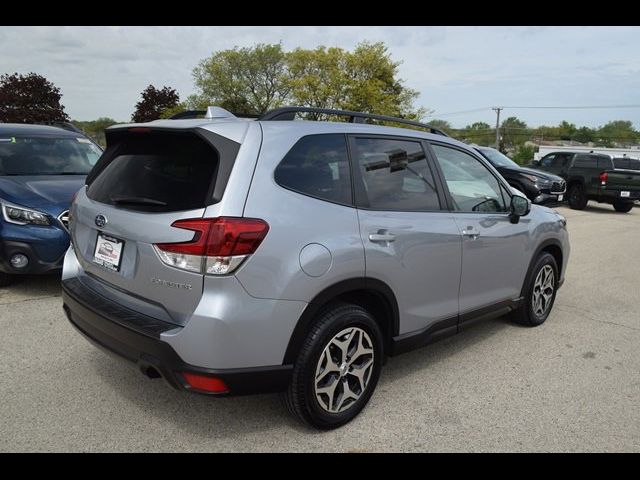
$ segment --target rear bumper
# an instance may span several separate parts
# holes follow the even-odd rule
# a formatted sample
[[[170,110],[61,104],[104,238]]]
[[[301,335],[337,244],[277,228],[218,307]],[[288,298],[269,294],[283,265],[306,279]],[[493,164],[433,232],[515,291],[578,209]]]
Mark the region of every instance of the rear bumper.
[[[589,198],[597,201],[603,203],[611,203],[618,202],[632,203],[637,200],[640,200],[640,190],[629,190],[629,197],[621,197],[621,190],[616,190],[600,189],[597,195]]]
[[[185,363],[170,345],[159,338],[163,331],[180,327],[150,318],[119,306],[85,287],[76,279],[69,279],[62,282],[63,308],[71,324],[81,333],[94,344],[107,351],[136,364],[142,372],[152,377],[153,371],[158,372],[173,388],[217,396],[239,395],[282,391],[287,388],[293,366],[287,365],[232,369],[207,369]],[[228,386],[229,392],[214,394],[191,389],[182,376],[182,372],[210,375],[220,379]]]

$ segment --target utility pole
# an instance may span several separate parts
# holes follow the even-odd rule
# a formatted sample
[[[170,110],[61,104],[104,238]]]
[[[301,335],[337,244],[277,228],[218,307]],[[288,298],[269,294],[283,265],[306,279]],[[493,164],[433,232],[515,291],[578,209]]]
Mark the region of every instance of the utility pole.
[[[493,109],[496,113],[497,115],[496,124],[496,149],[500,149],[500,136],[499,132],[500,118],[500,113],[502,109],[503,111],[503,107],[492,107],[492,111]]]

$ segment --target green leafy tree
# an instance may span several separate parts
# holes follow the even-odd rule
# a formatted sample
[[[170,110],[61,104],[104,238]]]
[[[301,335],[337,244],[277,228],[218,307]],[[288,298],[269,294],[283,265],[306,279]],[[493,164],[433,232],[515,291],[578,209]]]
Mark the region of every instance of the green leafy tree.
[[[162,112],[179,104],[179,95],[175,89],[165,86],[159,89],[150,84],[141,94],[142,100],[136,104],[135,110],[132,116],[132,122],[149,122],[160,118]]]
[[[598,140],[604,145],[612,147],[618,145],[625,146],[638,142],[638,133],[634,129],[631,121],[617,120],[608,123],[598,129],[597,136]]]
[[[493,145],[495,142],[495,128],[492,128],[488,123],[482,122],[475,122],[469,125],[468,125],[458,133],[458,137],[462,140],[467,142],[485,146]]]
[[[502,139],[501,152],[506,148],[512,148],[518,145],[522,145],[526,141],[530,134],[530,133],[527,129],[527,123],[513,116],[504,120],[501,125],[500,130]]]
[[[442,130],[446,132],[447,133],[451,132],[453,129],[449,121],[438,119],[433,119],[426,122],[429,125]]]
[[[0,75],[0,122],[11,123],[39,123],[62,122],[68,121],[68,116],[64,111],[64,107],[60,102],[62,95],[59,88],[42,76],[35,73],[24,75],[15,73]]]
[[[514,161],[520,165],[525,165],[530,163],[533,159],[536,149],[536,147],[532,145],[527,144],[525,145],[521,145],[517,148],[515,152],[511,157]]]
[[[558,127],[558,135],[561,140],[573,140],[575,135],[577,131],[576,125],[563,120]]]
[[[365,111],[373,113],[417,119],[424,115],[426,109],[414,108],[413,104],[419,93],[407,87],[398,76],[399,63],[392,60],[384,44],[363,42],[350,52],[338,47],[319,47],[311,50],[299,48],[290,52],[285,52],[280,44],[259,44],[254,47],[240,48],[215,52],[211,57],[200,62],[193,72],[193,76],[197,92],[188,99],[187,106],[192,109],[202,109],[209,105],[217,105],[234,112],[254,114],[261,114],[271,109],[287,104],[311,107]]]
[[[262,114],[269,110],[283,105],[288,98],[291,88],[285,53],[281,44],[259,44],[253,47],[236,48],[216,52],[209,58],[201,61],[193,71],[193,77],[198,94],[189,97],[188,107],[203,109],[210,105],[218,105],[233,112],[253,114]]]
[[[420,93],[405,86],[404,81],[398,78],[398,70],[400,63],[392,60],[387,48],[382,42],[374,43],[362,42],[351,52],[335,47],[319,47],[313,50],[297,49],[288,55],[292,103],[319,108],[333,108],[368,112],[419,120],[427,111],[422,108],[416,108],[412,105]]]
[[[105,117],[101,117],[92,121],[84,121],[72,120],[72,123],[99,144],[103,146],[106,146],[105,133],[105,129],[112,125],[119,123],[111,118]]]
[[[596,132],[592,129],[584,126],[576,130],[573,138],[574,140],[582,143],[586,143],[594,141],[596,136]]]

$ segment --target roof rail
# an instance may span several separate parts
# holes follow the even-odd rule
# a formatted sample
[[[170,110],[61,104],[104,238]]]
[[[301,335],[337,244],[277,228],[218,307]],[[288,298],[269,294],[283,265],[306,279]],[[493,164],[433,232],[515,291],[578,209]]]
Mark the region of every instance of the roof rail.
[[[282,107],[267,112],[258,118],[259,121],[287,121],[294,120],[296,113],[315,113],[332,115],[349,117],[349,123],[364,123],[365,119],[385,121],[409,125],[425,129],[432,133],[448,137],[449,135],[443,131],[430,125],[415,121],[397,117],[342,110],[329,109],[306,107]]]

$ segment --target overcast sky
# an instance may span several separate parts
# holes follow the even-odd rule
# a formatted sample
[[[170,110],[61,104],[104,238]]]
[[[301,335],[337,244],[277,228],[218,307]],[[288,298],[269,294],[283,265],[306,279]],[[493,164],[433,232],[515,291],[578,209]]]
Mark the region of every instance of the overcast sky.
[[[183,99],[193,92],[192,69],[199,61],[217,50],[263,43],[282,42],[286,50],[297,47],[336,46],[351,49],[360,41],[385,41],[395,61],[401,61],[400,74],[408,86],[421,92],[417,103],[434,110],[434,117],[448,120],[457,128],[475,121],[495,122],[495,114],[487,106],[555,106],[640,105],[640,29],[636,27],[0,27],[0,73],[35,72],[45,76],[61,89],[67,113],[74,119],[89,120],[106,115],[122,122],[129,119],[142,90],[149,84],[175,87]],[[640,108],[572,110],[516,109],[507,108],[502,115],[519,117],[530,125],[555,124],[564,119],[580,125],[597,126],[614,119],[630,120],[640,129]],[[444,114],[483,108],[478,112],[450,115]]]

